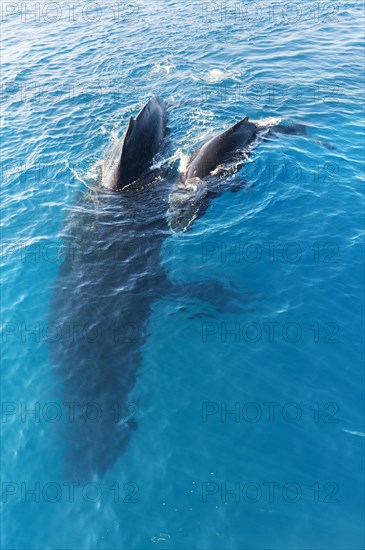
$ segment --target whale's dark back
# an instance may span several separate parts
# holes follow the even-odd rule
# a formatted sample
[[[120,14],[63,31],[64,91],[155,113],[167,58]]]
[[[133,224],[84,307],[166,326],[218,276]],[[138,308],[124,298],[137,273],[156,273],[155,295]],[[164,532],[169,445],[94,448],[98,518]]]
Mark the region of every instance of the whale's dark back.
[[[124,189],[132,183],[152,175],[150,170],[155,157],[161,150],[166,131],[167,114],[165,102],[157,96],[153,96],[143,108],[135,119],[131,117],[128,127],[123,137],[116,145],[104,163],[104,176],[103,174],[104,185],[110,189],[119,190]]]
[[[248,121],[247,117],[227,130],[217,135],[201,145],[190,160],[188,168],[185,174],[185,179],[198,178],[202,179],[206,177],[220,165],[232,161],[234,155],[254,141],[257,135],[257,126]]]
[[[52,344],[52,357],[62,401],[75,403],[75,420],[64,425],[64,438],[67,458],[65,471],[68,478],[78,482],[90,480],[95,474],[101,476],[112,466],[126,447],[132,431],[136,427],[135,416],[128,422],[123,420],[136,409],[130,405],[130,393],[134,386],[141,359],[141,348],[145,340],[149,315],[152,305],[162,293],[166,285],[166,276],[160,265],[160,248],[167,234],[164,204],[166,197],[166,184],[159,182],[144,194],[98,193],[90,200],[84,195],[70,214],[70,220],[64,231],[64,260],[54,285],[51,313],[52,321],[62,328],[62,337]]]
[[[160,150],[161,144],[165,136],[166,128],[166,110],[164,102],[157,96],[150,100],[139,114],[135,120],[131,117],[124,141],[118,176],[118,187],[120,188],[135,181],[142,176],[151,165],[151,161]]]

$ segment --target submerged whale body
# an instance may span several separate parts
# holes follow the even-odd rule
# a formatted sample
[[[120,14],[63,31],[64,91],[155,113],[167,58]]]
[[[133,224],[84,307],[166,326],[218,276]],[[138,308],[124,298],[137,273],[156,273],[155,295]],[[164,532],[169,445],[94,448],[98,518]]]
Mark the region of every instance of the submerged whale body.
[[[212,197],[219,195],[225,182],[213,174],[220,166],[246,156],[242,152],[256,140],[259,128],[246,118],[204,143],[191,158],[186,172],[176,188],[171,191],[171,178],[166,177],[166,170],[155,167],[155,157],[163,150],[166,133],[166,105],[159,97],[153,97],[135,118],[131,118],[126,132],[104,161],[101,185],[97,190],[82,193],[69,218],[63,232],[64,246],[64,259],[53,288],[51,314],[52,321],[60,328],[61,337],[52,344],[52,358],[62,402],[72,405],[72,420],[63,425],[66,458],[65,467],[67,479],[82,482],[105,474],[125,450],[133,430],[137,427],[136,406],[130,402],[142,356],[141,349],[147,337],[149,316],[154,303],[171,290],[172,286],[160,261],[162,243],[171,233],[170,229],[185,230],[206,208]],[[183,286],[184,297],[208,301],[218,309],[226,306],[231,298],[223,283],[208,281]],[[294,128],[292,133],[303,131]]]
[[[134,387],[141,360],[141,348],[146,340],[149,316],[154,302],[159,299],[167,283],[167,276],[160,264],[161,245],[169,233],[161,203],[166,199],[168,189],[162,184],[154,192],[153,198],[148,192],[140,195],[99,193],[97,197],[83,198],[83,203],[79,203],[73,219],[65,230],[64,245],[65,257],[55,284],[52,305],[52,319],[62,330],[62,338],[53,344],[53,359],[55,375],[60,385],[62,401],[75,404],[74,421],[65,423],[63,436],[67,458],[65,466],[67,478],[78,482],[89,481],[96,475],[102,476],[114,463],[124,450],[138,421],[138,406],[132,402],[130,394]]]
[[[153,98],[129,126],[125,136],[113,151],[113,162],[109,161],[110,173],[104,169],[103,182],[107,182],[109,189],[101,187],[94,192],[85,191],[71,211],[63,235],[64,260],[53,288],[51,313],[52,321],[60,327],[62,337],[52,344],[52,357],[62,402],[73,403],[73,420],[62,426],[66,457],[65,472],[67,478],[78,482],[89,481],[95,476],[102,476],[115,462],[126,447],[132,432],[137,426],[137,406],[131,403],[130,394],[134,386],[141,359],[141,348],[146,339],[148,318],[153,304],[160,296],[166,284],[166,274],[160,263],[161,244],[169,233],[164,205],[167,200],[167,182],[154,177],[151,168],[154,156],[161,146],[166,130],[166,108],[160,98]],[[149,192],[139,192],[138,177],[149,179]],[[124,193],[123,188],[137,181],[136,189]]]

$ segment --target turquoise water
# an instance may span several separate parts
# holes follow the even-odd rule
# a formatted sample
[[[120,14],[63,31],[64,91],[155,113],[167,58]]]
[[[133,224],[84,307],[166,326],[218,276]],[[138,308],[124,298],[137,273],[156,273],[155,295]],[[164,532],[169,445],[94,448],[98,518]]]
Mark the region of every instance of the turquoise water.
[[[3,3],[3,58],[2,257],[3,261],[2,464],[3,549],[274,549],[364,549],[364,506],[363,243],[362,59],[360,55],[363,14],[359,3],[278,3],[258,4],[182,2],[173,1],[118,4],[79,3],[71,12],[66,4],[28,4],[28,13],[20,14],[20,4]],[[167,154],[182,166],[208,132],[217,132],[247,115],[254,119],[275,117],[308,125],[310,138],[283,136],[260,144],[240,174],[248,183],[242,192],[221,194],[186,234],[169,234],[162,244],[161,261],[172,282],[217,281],[241,295],[241,307],[218,309],[208,302],[162,297],[152,306],[139,374],[131,396],[131,414],[139,421],[126,450],[102,478],[84,480],[72,489],[63,473],[62,419],[55,420],[55,380],[50,348],[49,315],[52,290],[63,258],[60,252],[64,222],[83,191],[94,182],[99,166],[116,136],[121,136],[129,119],[156,92],[169,102],[170,146]],[[329,150],[320,141],[336,145]]]

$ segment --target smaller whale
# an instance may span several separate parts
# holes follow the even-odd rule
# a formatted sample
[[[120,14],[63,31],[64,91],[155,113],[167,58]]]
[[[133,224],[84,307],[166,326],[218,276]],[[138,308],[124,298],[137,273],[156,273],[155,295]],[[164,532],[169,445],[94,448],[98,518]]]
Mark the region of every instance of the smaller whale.
[[[222,176],[238,171],[247,159],[254,144],[261,140],[278,133],[303,136],[307,135],[306,126],[299,124],[295,124],[286,126],[281,124],[267,128],[263,128],[246,117],[231,127],[202,143],[192,156],[183,177],[178,180],[177,184],[170,193],[168,218],[171,229],[177,232],[185,231],[190,227],[194,220],[202,216],[207,209],[212,199],[218,196],[228,189],[235,192],[242,186],[243,181],[238,185],[230,186],[227,182],[227,178]]]
[[[257,138],[258,128],[254,123],[248,121],[248,116],[243,119],[230,128],[205,142],[198,148],[191,158],[184,176],[187,181],[193,178],[206,178],[219,166],[232,161],[235,155],[239,153]]]

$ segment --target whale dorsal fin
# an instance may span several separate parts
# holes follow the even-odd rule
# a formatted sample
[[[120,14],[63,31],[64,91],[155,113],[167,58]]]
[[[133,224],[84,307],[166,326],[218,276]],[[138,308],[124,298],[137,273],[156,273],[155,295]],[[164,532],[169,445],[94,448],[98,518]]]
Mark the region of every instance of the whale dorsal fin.
[[[160,151],[161,146],[166,130],[166,106],[163,100],[157,96],[153,96],[139,113],[136,118],[130,117],[123,141],[118,164],[116,177],[113,181],[112,186],[120,190],[125,186],[136,181],[146,173],[152,165],[154,156]]]
[[[125,142],[130,137],[133,131],[133,129],[135,125],[135,120],[132,116],[129,121],[125,136]]]
[[[249,117],[247,116],[245,117],[241,120],[236,123],[232,128],[232,130],[238,128],[241,124],[249,121]]]

